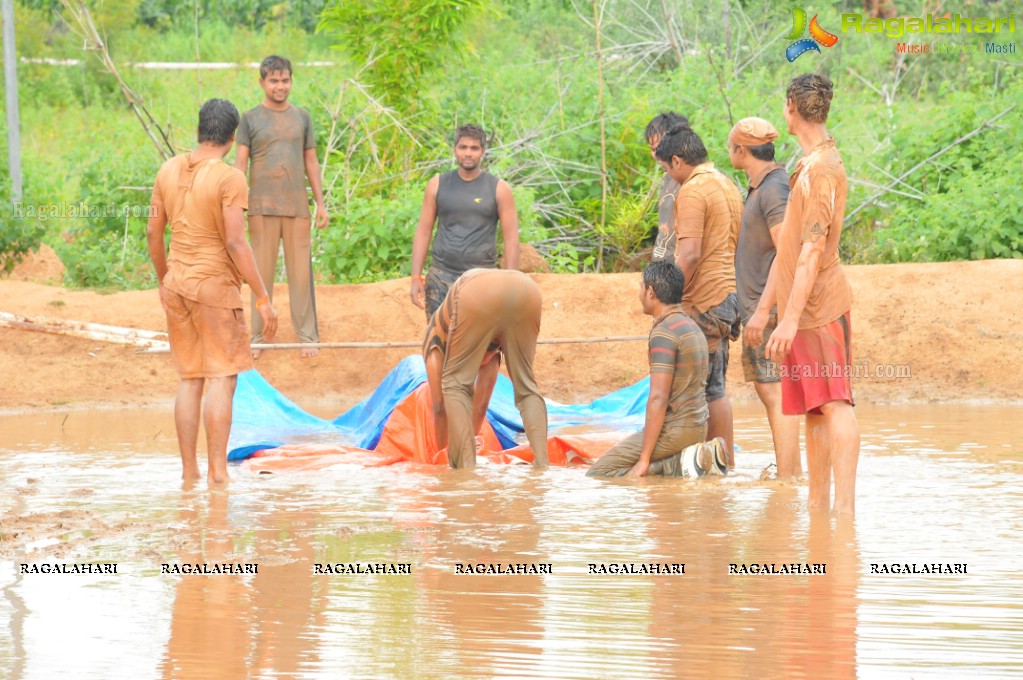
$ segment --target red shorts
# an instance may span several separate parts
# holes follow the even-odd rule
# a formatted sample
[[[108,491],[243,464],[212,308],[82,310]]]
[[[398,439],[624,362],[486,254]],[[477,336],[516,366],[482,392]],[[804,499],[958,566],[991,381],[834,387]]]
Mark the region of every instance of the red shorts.
[[[821,414],[820,406],[833,401],[845,401],[854,405],[851,386],[851,316],[849,311],[840,318],[824,326],[797,331],[789,353],[780,365],[783,415]]]

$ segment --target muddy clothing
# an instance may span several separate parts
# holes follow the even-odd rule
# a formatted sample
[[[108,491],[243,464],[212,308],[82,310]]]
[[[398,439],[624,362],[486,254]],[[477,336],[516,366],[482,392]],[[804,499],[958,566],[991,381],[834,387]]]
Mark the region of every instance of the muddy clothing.
[[[735,292],[735,252],[741,224],[742,202],[740,194],[732,182],[708,162],[697,166],[679,189],[675,204],[675,226],[678,239],[691,238],[702,238],[700,254],[693,279],[687,280],[683,297],[683,306],[690,312],[703,313],[724,301],[727,295]]]
[[[227,249],[223,209],[229,206],[246,207],[248,191],[243,173],[216,158],[191,163],[189,153],[169,159],[161,168],[155,180],[152,203],[164,211],[171,228],[171,239],[167,273],[162,282],[165,289],[167,325],[172,357],[181,379],[228,377],[253,368],[247,341],[240,292],[241,277]]]
[[[445,352],[441,379],[449,434],[449,462],[455,468],[475,464],[475,449],[472,416],[473,389],[481,363],[487,351],[499,346],[514,388],[515,402],[523,420],[525,432],[537,463],[547,465],[547,413],[544,401],[537,388],[533,372],[533,363],[541,315],[541,296],[538,286],[526,275],[517,271],[490,269],[471,269],[462,275],[450,289],[443,304],[431,318],[424,343],[424,358],[435,348]]]
[[[311,224],[308,195],[306,187],[305,151],[315,147],[315,136],[308,112],[293,106],[277,112],[260,104],[242,115],[236,138],[237,143],[250,148],[249,173],[252,192],[249,214],[249,237],[259,273],[272,299],[278,255],[282,241],[288,283],[292,325],[300,342],[314,343],[319,341],[311,256]],[[263,342],[262,317],[253,313],[251,338],[254,343]],[[256,298],[253,293],[252,302],[254,310]]]
[[[819,270],[798,323],[798,329],[816,328],[832,323],[851,309],[852,292],[841,265],[838,252],[847,194],[847,180],[843,162],[833,140],[828,139],[817,146],[798,163],[790,180],[790,194],[778,242],[776,282],[779,319],[784,319],[792,288],[799,255],[804,243],[826,239],[825,249],[820,259]]]
[[[852,365],[851,358],[851,313],[847,312],[836,320],[823,326],[798,330],[789,353],[780,366],[781,375],[782,411],[784,415],[800,415],[806,413],[821,414],[821,406],[834,401],[845,401],[854,406],[851,384]]]
[[[764,328],[761,343],[757,346],[749,345],[743,338],[742,353],[742,363],[745,382],[768,383],[777,383],[781,380],[778,364],[766,357],[766,345],[771,335],[777,327],[777,314],[773,308],[769,314],[768,320]]]
[[[269,297],[273,300],[273,287],[272,282],[278,261],[279,245],[282,241],[287,277],[291,322],[300,342],[319,342],[319,337],[311,256],[311,220],[307,217],[283,217],[260,215],[250,215],[248,220],[250,241],[259,273],[266,285]],[[260,314],[252,314],[252,342],[262,342],[263,323]],[[253,309],[255,309],[255,298],[253,293]]]
[[[496,237],[499,218],[496,190],[499,179],[489,173],[483,172],[473,180],[467,182],[461,178],[458,171],[454,170],[440,175],[436,198],[438,226],[432,247],[432,265],[459,274],[473,268],[495,268],[497,264],[497,244]]]
[[[661,474],[661,470],[654,463],[678,454],[688,445],[706,440],[708,411],[705,393],[708,370],[708,353],[706,340],[701,330],[693,320],[676,308],[655,321],[648,340],[648,359],[651,375],[658,373],[669,373],[673,375],[663,426],[651,457],[651,467],[647,474]],[[587,472],[587,476],[625,476],[638,460],[642,450],[643,430],[628,437],[604,454]]]
[[[675,232],[675,199],[680,186],[678,182],[666,173],[662,181],[658,206],[658,229],[655,239],[655,243],[652,256],[652,261],[658,261],[665,260],[674,262],[675,254],[675,247],[677,240]]]
[[[432,319],[434,314],[441,306],[450,288],[460,276],[462,272],[453,272],[439,267],[431,266],[427,271],[424,278],[425,298],[425,309],[428,319]]]
[[[249,176],[252,193],[249,214],[307,218],[310,216],[304,159],[305,149],[315,148],[315,137],[310,116],[306,111],[290,105],[282,111],[271,110],[261,104],[242,114],[236,136],[236,143],[250,148],[250,169]]]
[[[758,176],[750,178],[747,196],[742,213],[741,228],[737,244],[735,263],[736,287],[742,323],[746,324],[754,313],[765,288],[770,269],[776,255],[774,243],[769,230],[783,221],[789,194],[789,178],[783,166],[776,164]]]
[[[223,208],[231,206],[247,207],[248,190],[242,173],[219,159],[207,159],[192,163],[189,154],[181,154],[165,162],[157,174],[153,192],[153,203],[164,210],[171,228],[171,239],[167,273],[163,281],[164,286],[184,297],[211,306],[230,309],[242,309],[240,293],[241,277],[227,250]]]
[[[460,275],[472,268],[497,268],[497,231],[499,216],[496,191],[499,179],[484,171],[472,181],[464,181],[456,170],[440,175],[436,197],[437,213],[437,229],[431,249],[432,260],[424,281],[427,318],[431,317],[444,299],[449,288]]]

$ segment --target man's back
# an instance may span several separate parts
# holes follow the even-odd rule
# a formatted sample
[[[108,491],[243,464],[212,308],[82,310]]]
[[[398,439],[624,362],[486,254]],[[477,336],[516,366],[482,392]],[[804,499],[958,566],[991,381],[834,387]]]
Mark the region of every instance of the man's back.
[[[825,238],[826,245],[820,259],[819,268],[798,324],[800,329],[819,327],[830,323],[851,309],[852,292],[841,265],[838,251],[847,195],[847,181],[844,165],[833,140],[829,139],[815,148],[799,162],[790,180],[791,191],[779,240],[777,259],[783,275],[778,278],[777,296],[779,317],[783,317],[791,292],[796,266],[803,243]]]
[[[676,200],[677,209],[676,228],[679,239],[691,237],[702,238],[701,251],[696,270],[691,282],[687,282],[683,303],[687,308],[694,307],[700,314],[721,303],[728,294],[735,291],[734,256],[741,223],[742,199],[734,184],[709,162],[698,166],[679,190]]]
[[[706,338],[697,324],[687,315],[680,311],[674,311],[656,319],[649,335],[649,361],[651,373],[673,373],[673,378],[665,418],[665,424],[684,423],[691,425],[706,423],[708,413],[705,392],[708,374],[708,347]]]
[[[243,173],[217,158],[191,162],[189,153],[169,159],[161,168],[155,181],[154,194],[162,203],[171,227],[171,240],[167,274],[163,282],[168,288],[189,299],[216,307],[242,308],[239,290],[241,277],[227,250],[223,208],[231,205],[246,209],[248,192]]]

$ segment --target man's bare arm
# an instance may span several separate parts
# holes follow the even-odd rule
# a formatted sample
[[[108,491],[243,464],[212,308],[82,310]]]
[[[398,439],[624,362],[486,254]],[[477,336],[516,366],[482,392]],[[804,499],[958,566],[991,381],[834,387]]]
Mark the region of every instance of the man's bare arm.
[[[323,228],[327,226],[329,221],[329,216],[326,209],[322,189],[322,179],[320,166],[316,154],[316,149],[312,147],[304,150],[304,156],[303,156],[305,171],[313,194],[314,202],[316,207],[315,222],[317,228]]]
[[[425,192],[420,216],[414,236],[411,263],[411,269],[412,279],[410,293],[413,304],[421,308],[425,308],[425,290],[424,283],[421,277],[427,253],[432,237],[437,214],[437,193],[439,185],[439,176],[435,176],[428,182]]]
[[[650,375],[650,390],[645,415],[644,433],[640,458],[630,471],[629,476],[643,476],[649,467],[654,449],[664,423],[670,390],[674,374],[665,372],[657,372]]]
[[[248,162],[250,155],[250,149],[248,146],[240,144],[236,144],[236,155],[234,167],[240,170],[248,177]]]
[[[821,260],[826,247],[827,239],[822,237],[812,242],[803,242],[796,265],[791,293],[785,308],[784,317],[769,339],[765,351],[768,358],[777,361],[782,361],[791,349],[792,342],[798,329],[798,323],[818,274]]]
[[[679,238],[675,253],[675,263],[684,274],[685,288],[690,288],[694,277],[699,259],[702,253],[702,237],[685,237]]]
[[[504,257],[503,268],[508,269],[518,269],[520,258],[520,244],[519,227],[516,207],[513,194],[509,185],[501,179],[497,186],[496,194],[499,219],[501,227],[504,246]]]
[[[263,319],[264,327],[263,335],[266,340],[273,339],[277,329],[277,315],[270,302],[268,292],[258,271],[253,254],[245,235],[245,225],[244,210],[239,206],[231,206],[222,208],[225,228],[226,244],[229,255],[245,281],[257,295],[257,311]]]
[[[167,223],[167,215],[162,200],[154,193],[151,200],[150,215],[147,224],[147,245],[150,257],[155,270],[160,287],[168,270],[165,241],[164,243]]]

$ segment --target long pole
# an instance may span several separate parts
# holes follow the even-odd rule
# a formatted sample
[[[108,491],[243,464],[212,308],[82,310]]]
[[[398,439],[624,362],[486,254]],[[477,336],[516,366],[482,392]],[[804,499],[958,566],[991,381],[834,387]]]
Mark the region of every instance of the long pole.
[[[10,200],[15,203],[20,203],[22,199],[22,187],[18,90],[13,0],[2,0],[3,44],[7,128],[8,136],[9,173],[11,180]]]

